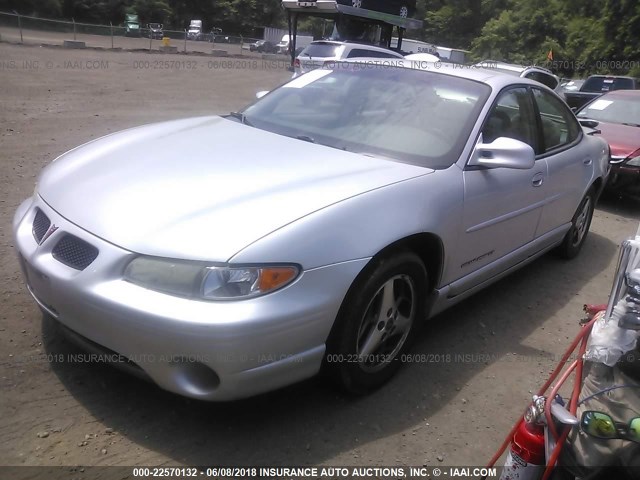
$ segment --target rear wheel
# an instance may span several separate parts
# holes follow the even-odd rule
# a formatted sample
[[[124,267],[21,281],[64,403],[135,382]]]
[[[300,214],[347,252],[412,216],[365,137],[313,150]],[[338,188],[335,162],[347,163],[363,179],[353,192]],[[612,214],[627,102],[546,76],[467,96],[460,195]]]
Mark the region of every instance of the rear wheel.
[[[596,200],[594,189],[593,188],[586,193],[571,222],[571,227],[567,233],[562,243],[558,248],[558,252],[563,258],[570,259],[575,258],[580,251],[586,239],[590,227]]]
[[[339,385],[350,393],[363,394],[379,387],[392,377],[401,364],[401,357],[410,344],[417,323],[424,315],[424,295],[427,284],[427,272],[419,257],[409,252],[402,252],[376,261],[365,270],[356,281],[344,302],[329,340],[325,365]]]

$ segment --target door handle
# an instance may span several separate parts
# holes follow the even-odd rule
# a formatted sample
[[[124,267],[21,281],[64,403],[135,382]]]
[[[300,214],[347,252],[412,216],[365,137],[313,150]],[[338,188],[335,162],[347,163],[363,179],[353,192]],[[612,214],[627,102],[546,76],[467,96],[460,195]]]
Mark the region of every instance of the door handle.
[[[589,166],[593,163],[592,159],[588,158],[589,159],[585,159],[584,158],[583,163],[585,166]]]
[[[532,179],[532,185],[535,187],[539,187],[543,185],[544,180],[544,176],[542,172],[538,172]]]

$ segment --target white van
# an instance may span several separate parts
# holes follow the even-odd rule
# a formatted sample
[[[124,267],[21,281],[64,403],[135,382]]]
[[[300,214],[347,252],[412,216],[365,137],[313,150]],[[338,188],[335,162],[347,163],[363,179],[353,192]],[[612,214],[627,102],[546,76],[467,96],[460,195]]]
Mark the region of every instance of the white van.
[[[296,49],[305,48],[313,41],[313,37],[308,35],[296,35]],[[278,53],[285,54],[289,54],[289,49],[290,39],[289,34],[285,34],[280,42],[276,46],[278,49]]]

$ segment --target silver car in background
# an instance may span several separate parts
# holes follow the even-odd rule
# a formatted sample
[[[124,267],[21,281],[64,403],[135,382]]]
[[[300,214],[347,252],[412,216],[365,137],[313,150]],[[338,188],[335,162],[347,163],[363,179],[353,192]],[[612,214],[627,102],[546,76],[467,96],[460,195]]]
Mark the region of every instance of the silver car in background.
[[[555,91],[558,95],[562,95],[563,91],[560,78],[555,75],[548,69],[538,66],[526,66],[490,60],[486,60],[475,65],[477,67],[491,69],[501,73],[517,76],[534,80],[546,86]]]
[[[609,148],[603,140],[586,134],[564,102],[549,89],[536,82],[491,71],[446,67],[435,70],[344,63],[303,75],[274,90],[240,113],[178,120],[139,127],[94,140],[57,158],[40,175],[35,194],[18,207],[13,224],[16,245],[28,289],[40,307],[87,347],[126,359],[126,365],[168,391],[203,400],[227,400],[254,395],[300,381],[325,369],[350,392],[365,393],[382,385],[398,368],[420,323],[554,248],[567,259],[578,254],[587,237],[593,209],[608,174]]]
[[[404,57],[399,53],[382,47],[345,41],[322,40],[312,42],[301,51],[294,62],[294,77],[318,68],[322,67],[327,63],[358,58],[366,58],[380,61],[385,59],[388,60],[403,59]]]

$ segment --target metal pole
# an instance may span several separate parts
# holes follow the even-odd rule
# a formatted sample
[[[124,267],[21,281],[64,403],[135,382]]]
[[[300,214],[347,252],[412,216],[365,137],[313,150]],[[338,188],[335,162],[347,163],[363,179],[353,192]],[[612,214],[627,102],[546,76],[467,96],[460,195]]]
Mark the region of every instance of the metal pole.
[[[74,18],[72,18],[73,25],[74,41],[76,41],[76,26]]]
[[[21,24],[21,20],[20,15],[15,9],[14,12],[17,16],[18,21],[18,25],[20,32],[21,43],[23,43],[23,34]]]
[[[187,43],[187,31],[185,28],[184,33],[185,31],[184,47],[184,53],[186,53]]]
[[[152,46],[153,34],[152,34],[150,29],[149,28],[149,32],[150,42],[149,51],[153,50],[152,49]]]
[[[290,39],[289,45],[291,57],[291,65],[293,68],[295,58],[296,42],[297,38],[298,22],[298,14],[296,11],[293,15],[293,35]]]
[[[113,26],[111,20],[110,22],[110,26],[111,44],[111,49],[115,48],[114,47],[113,30]]]
[[[289,10],[287,10],[287,15],[288,29],[289,39],[291,42],[292,30],[292,12]],[[289,50],[290,56],[290,68],[293,68],[294,62],[294,56]]]
[[[240,35],[240,48],[241,46],[240,51],[240,55],[244,54],[243,53],[243,37],[244,36]]]

